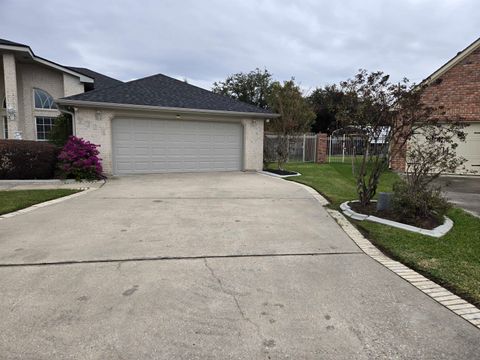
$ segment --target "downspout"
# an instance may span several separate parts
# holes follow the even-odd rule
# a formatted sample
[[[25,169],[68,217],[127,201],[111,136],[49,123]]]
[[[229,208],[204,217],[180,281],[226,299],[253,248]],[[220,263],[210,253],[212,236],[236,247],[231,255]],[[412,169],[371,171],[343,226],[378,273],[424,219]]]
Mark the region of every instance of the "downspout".
[[[71,115],[72,119],[72,135],[76,136],[76,130],[75,113],[75,109],[74,107],[74,112],[69,111],[64,108],[59,107],[59,111],[63,113],[65,113]]]

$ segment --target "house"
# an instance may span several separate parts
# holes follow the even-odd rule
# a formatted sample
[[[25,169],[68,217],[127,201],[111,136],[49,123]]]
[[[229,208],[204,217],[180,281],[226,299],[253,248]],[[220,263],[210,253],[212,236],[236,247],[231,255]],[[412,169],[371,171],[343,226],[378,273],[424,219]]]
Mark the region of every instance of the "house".
[[[422,99],[427,106],[438,107],[443,107],[446,117],[460,117],[468,126],[463,130],[467,133],[466,142],[458,142],[457,153],[468,161],[464,164],[467,171],[480,171],[480,37],[423,81],[428,85],[423,94]],[[392,169],[403,172],[406,168],[406,153],[404,151],[390,161]],[[458,169],[459,174],[464,170]]]
[[[145,173],[207,171],[261,170],[263,165],[263,129],[265,120],[278,116],[266,110],[220,95],[161,74],[150,76],[125,83],[85,68],[64,66],[37,56],[27,45],[0,39],[0,53],[3,64],[0,68],[0,98],[4,99],[0,115],[2,122],[0,138],[45,141],[57,115],[63,112],[72,116],[73,134],[99,145],[105,173],[114,175]]]

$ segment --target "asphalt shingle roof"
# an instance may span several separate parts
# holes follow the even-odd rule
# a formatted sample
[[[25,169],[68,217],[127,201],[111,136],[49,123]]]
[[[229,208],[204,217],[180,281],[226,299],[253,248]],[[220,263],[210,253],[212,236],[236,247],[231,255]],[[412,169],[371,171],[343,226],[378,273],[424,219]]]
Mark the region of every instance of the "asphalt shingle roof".
[[[111,87],[118,85],[123,84],[123,82],[119,80],[110,77],[91,70],[87,68],[78,67],[74,67],[68,66],[69,69],[94,79],[94,89],[96,90]]]
[[[4,45],[17,46],[28,47],[28,46],[24,44],[18,43],[4,39],[0,39],[0,45]]]
[[[108,88],[96,90],[64,98],[63,99],[70,100],[122,104],[195,109],[239,112],[260,113],[270,114],[271,112],[246,103],[235,100],[229,97],[206,90],[161,74],[155,75],[132,81]]]

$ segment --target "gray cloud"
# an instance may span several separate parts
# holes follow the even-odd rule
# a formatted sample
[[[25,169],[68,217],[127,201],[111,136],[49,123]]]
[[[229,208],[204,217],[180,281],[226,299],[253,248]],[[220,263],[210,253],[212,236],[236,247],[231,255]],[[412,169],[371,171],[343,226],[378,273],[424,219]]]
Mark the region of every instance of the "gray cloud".
[[[209,89],[213,81],[220,80],[232,73],[266,67],[281,81],[293,76],[307,89],[339,81],[351,76],[360,68],[375,70],[381,69],[398,79],[405,76],[417,82],[424,78],[479,36],[480,23],[477,0],[348,0],[344,1],[286,0],[253,0],[231,1],[218,0],[148,1],[89,0],[75,1],[46,0],[42,2],[21,0],[1,0],[2,18],[0,25],[0,37],[29,44],[36,54],[67,65],[82,66],[125,80],[161,73],[180,78],[187,78],[192,83]]]

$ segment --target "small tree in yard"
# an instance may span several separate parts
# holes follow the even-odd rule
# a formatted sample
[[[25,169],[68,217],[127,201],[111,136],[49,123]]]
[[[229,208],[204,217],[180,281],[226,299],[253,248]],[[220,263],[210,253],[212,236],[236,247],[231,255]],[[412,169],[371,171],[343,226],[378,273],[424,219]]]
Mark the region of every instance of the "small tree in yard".
[[[275,112],[279,113],[280,117],[274,119],[267,125],[267,129],[274,132],[278,137],[278,142],[276,151],[277,155],[277,164],[279,169],[282,170],[284,165],[288,160],[289,142],[290,137],[309,130],[312,123],[315,118],[315,114],[303,96],[300,88],[292,79],[283,83],[275,82],[272,85],[271,93],[268,99],[269,107]]]
[[[450,126],[443,126],[439,123],[448,120],[441,108],[426,106],[422,103],[422,94],[423,86],[410,85],[408,80],[404,79],[398,83],[390,83],[389,76],[380,71],[369,73],[365,70],[360,70],[354,78],[341,83],[340,88],[344,94],[338,107],[336,115],[341,124],[355,127],[361,130],[363,146],[365,150],[359,155],[355,155],[353,163],[358,195],[361,206],[367,206],[375,195],[381,174],[388,169],[389,157],[393,157],[405,148],[407,141],[417,134],[425,134],[433,149],[436,145],[439,151],[445,150],[445,144],[452,151],[455,137],[461,139],[465,137],[458,123],[450,122]],[[417,163],[418,169],[422,169],[422,174],[429,173],[435,169],[440,174],[451,168],[458,166],[458,162],[451,157],[445,155],[435,162],[436,166],[427,168],[425,162],[427,158],[422,159],[423,164]],[[416,156],[419,161],[419,153],[410,151],[411,155]],[[433,152],[429,156],[436,157]],[[388,143],[388,147],[382,145]]]
[[[419,218],[435,218],[438,223],[443,222],[443,218],[450,206],[442,194],[439,186],[435,186],[435,180],[445,173],[453,173],[465,163],[466,159],[457,155],[456,150],[459,141],[465,141],[464,125],[454,122],[442,124],[438,123],[419,128],[413,136],[414,140],[410,142],[407,154],[407,166],[405,178],[394,185],[393,209],[403,220],[412,221]]]
[[[48,135],[48,141],[58,147],[63,147],[68,140],[69,136],[71,136],[73,132],[72,124],[72,120],[70,115],[63,113],[56,118],[55,118],[53,127],[52,128]]]

